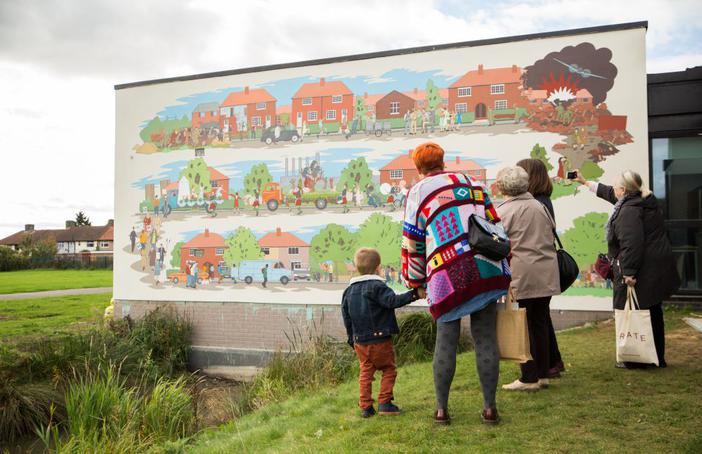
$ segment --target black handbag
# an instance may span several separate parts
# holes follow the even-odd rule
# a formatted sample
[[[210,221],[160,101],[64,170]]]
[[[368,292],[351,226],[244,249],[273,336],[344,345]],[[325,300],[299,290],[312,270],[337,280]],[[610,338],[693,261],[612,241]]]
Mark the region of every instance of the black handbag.
[[[556,250],[559,271],[560,285],[561,292],[563,292],[569,288],[577,278],[579,272],[579,268],[576,261],[568,252],[564,250],[558,235],[553,228],[553,233],[558,246]]]
[[[481,217],[474,213],[469,216],[468,223],[468,241],[470,246],[475,252],[492,260],[499,261],[505,259],[509,256],[511,250],[511,246],[509,238],[501,225],[493,224],[485,218]],[[477,205],[474,198],[471,199],[477,212]],[[471,185],[471,193],[473,188]]]

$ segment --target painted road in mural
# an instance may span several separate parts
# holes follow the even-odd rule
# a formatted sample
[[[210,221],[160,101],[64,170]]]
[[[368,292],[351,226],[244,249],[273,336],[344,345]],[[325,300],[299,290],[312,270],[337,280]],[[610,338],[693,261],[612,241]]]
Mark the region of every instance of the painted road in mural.
[[[119,223],[126,269],[118,274],[150,291],[150,299],[224,299],[289,298],[291,294],[342,290],[354,273],[352,254],[361,245],[380,249],[384,278],[399,289],[401,223],[406,195],[419,178],[411,159],[411,149],[427,140],[436,141],[447,150],[447,170],[463,172],[488,189],[495,201],[502,199],[492,180],[498,169],[526,157],[540,158],[550,170],[554,184],[554,199],[561,237],[582,268],[577,285],[593,295],[606,294],[606,284],[592,271],[595,258],[605,247],[602,231],[608,207],[583,197],[565,177],[568,170],[578,168],[592,181],[615,173],[635,158],[636,141],[645,143],[645,137],[630,133],[633,106],[625,102],[608,103],[610,94],[630,89],[619,77],[617,57],[610,48],[579,40],[554,49],[542,48],[550,40],[541,40],[539,53],[530,61],[521,60],[525,52],[497,65],[473,64],[456,73],[441,67],[392,69],[377,76],[309,75],[246,85],[246,75],[224,78],[221,86],[203,91],[177,92],[162,109],[145,115],[128,153],[128,182],[124,182],[124,216]]]

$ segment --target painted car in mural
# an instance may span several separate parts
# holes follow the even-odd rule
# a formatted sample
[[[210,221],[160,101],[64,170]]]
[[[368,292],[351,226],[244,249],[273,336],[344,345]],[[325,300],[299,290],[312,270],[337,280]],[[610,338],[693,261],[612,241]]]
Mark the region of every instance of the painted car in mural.
[[[592,270],[598,253],[605,250],[603,230],[609,208],[582,197],[566,173],[578,168],[586,178],[596,181],[626,165],[637,169],[639,146],[645,152],[645,116],[631,100],[646,93],[630,93],[632,76],[638,81],[644,68],[629,68],[629,49],[595,35],[592,40],[572,38],[569,44],[551,47],[549,39],[539,40],[529,52],[505,53],[505,60],[490,56],[490,66],[473,58],[435,59],[394,67],[375,75],[349,74],[325,67],[301,68],[292,76],[233,76],[201,90],[193,80],[190,91],[172,91],[170,103],[145,111],[130,146],[129,206],[125,205],[125,245],[135,236],[139,247],[122,251],[130,269],[145,287],[176,297],[168,289],[189,287],[204,295],[230,289],[255,298],[254,289],[291,298],[291,291],[313,292],[321,288],[339,292],[356,273],[351,261],[357,246],[377,247],[382,257],[381,277],[399,290],[401,223],[407,193],[420,177],[412,162],[411,149],[429,139],[446,149],[446,170],[465,173],[498,203],[502,197],[493,182],[498,169],[527,157],[543,160],[550,173],[561,240],[581,266],[578,294],[607,296],[610,285]],[[246,284],[262,282],[261,263],[269,263],[266,289]],[[630,157],[613,160],[620,152]],[[620,55],[625,71],[617,64]]]

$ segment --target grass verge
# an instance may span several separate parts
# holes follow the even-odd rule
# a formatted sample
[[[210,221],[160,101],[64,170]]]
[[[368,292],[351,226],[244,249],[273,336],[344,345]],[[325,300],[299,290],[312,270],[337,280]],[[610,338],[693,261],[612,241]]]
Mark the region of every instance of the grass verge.
[[[9,271],[0,273],[0,294],[6,294],[82,288],[112,287],[112,270],[69,270],[37,269],[35,270]]]
[[[453,423],[450,427],[437,427],[432,421],[434,399],[431,363],[417,363],[400,368],[395,391],[396,400],[405,413],[395,418],[379,417],[363,420],[357,415],[357,383],[353,379],[339,386],[299,392],[289,399],[268,405],[217,430],[209,430],[199,436],[187,452],[204,453],[261,452],[359,452],[370,449],[388,452],[489,452],[521,451],[600,452],[699,452],[702,442],[699,428],[702,421],[702,409],[692,397],[699,395],[698,381],[702,373],[702,335],[681,324],[682,311],[668,310],[668,368],[651,370],[622,370],[614,368],[614,328],[612,322],[559,333],[559,344],[568,369],[563,378],[554,381],[549,389],[533,394],[498,392],[498,404],[503,420],[499,427],[484,427],[478,416],[482,401],[472,353],[460,354],[450,400]],[[500,384],[508,383],[518,376],[517,365],[502,362]]]

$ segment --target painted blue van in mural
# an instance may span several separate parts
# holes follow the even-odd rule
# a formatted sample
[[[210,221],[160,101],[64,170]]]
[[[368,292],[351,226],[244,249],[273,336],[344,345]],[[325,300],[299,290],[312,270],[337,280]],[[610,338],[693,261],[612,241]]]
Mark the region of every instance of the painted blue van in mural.
[[[286,269],[282,262],[273,260],[242,260],[238,268],[239,281],[243,281],[247,284],[264,281],[263,270],[268,264],[267,277],[267,282],[279,282],[286,286],[292,280],[293,276],[292,270]]]

